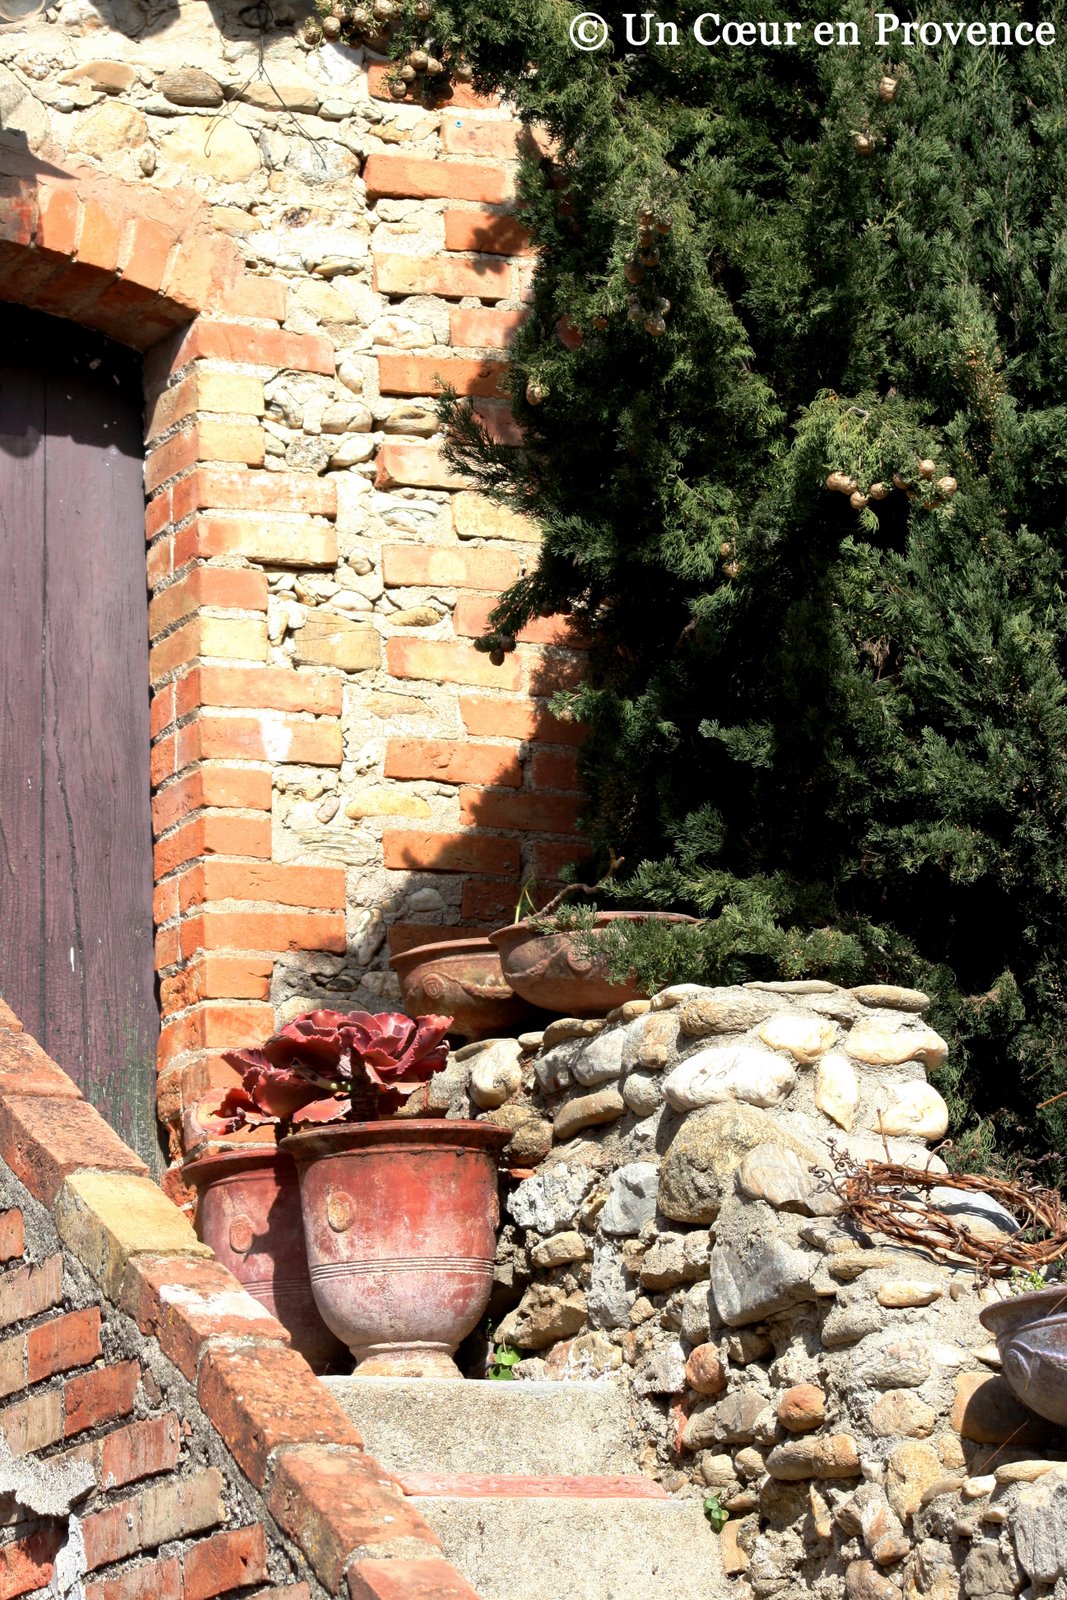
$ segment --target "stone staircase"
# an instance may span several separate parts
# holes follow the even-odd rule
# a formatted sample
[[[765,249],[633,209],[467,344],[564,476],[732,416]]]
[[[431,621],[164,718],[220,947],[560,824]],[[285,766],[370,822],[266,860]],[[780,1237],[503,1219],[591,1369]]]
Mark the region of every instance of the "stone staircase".
[[[368,1450],[397,1476],[443,1542],[445,1554],[485,1600],[721,1600],[729,1588],[719,1560],[718,1540],[704,1518],[699,1499],[671,1499],[655,1481],[636,1473],[625,1394],[616,1382],[501,1382],[439,1379],[327,1378],[325,1383],[362,1433]]]

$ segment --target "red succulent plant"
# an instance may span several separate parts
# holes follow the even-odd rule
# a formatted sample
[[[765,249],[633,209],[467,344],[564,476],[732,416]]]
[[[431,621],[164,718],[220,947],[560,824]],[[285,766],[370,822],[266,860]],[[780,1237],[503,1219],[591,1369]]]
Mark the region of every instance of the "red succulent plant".
[[[411,1093],[446,1064],[449,1048],[445,1037],[453,1018],[430,1015],[411,1018],[399,1013],[375,1014],[318,1010],[300,1015],[269,1038],[261,1048],[228,1052],[224,1059],[242,1072],[242,1081],[224,1093],[206,1096],[198,1105],[197,1118],[207,1133],[221,1136],[247,1126],[276,1125],[283,1131],[309,1124],[376,1120],[399,1109]]]

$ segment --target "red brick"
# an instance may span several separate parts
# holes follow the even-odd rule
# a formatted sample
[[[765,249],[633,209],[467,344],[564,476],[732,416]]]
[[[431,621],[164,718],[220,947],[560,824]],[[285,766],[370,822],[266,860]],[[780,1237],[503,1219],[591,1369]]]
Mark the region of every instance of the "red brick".
[[[384,864],[388,869],[499,874],[517,872],[519,868],[519,848],[516,841],[482,836],[475,833],[432,833],[412,831],[386,831],[382,836]]]
[[[498,166],[474,161],[452,161],[388,152],[376,152],[367,157],[363,173],[368,201],[384,197],[405,198],[442,198],[498,204],[510,200],[514,194],[514,182],[510,175]]]
[[[341,677],[314,670],[267,667],[236,667],[204,666],[193,670],[178,682],[178,716],[199,705],[226,708],[273,709],[339,716],[342,708],[343,686]]]
[[[480,1600],[475,1591],[449,1563],[439,1557],[422,1560],[359,1561],[348,1570],[347,1577],[351,1600]]]
[[[184,1554],[184,1600],[213,1600],[231,1589],[238,1589],[267,1578],[265,1533],[262,1525],[258,1523],[215,1535],[190,1547]]]
[[[204,807],[270,811],[272,798],[271,774],[267,771],[206,761],[194,771],[176,780],[157,793],[153,799],[153,822],[157,834],[172,826],[182,818]]]
[[[63,1409],[61,1392],[55,1390],[43,1390],[36,1393],[21,1401],[0,1410],[0,1435],[13,1456],[36,1454],[63,1439]]]
[[[92,1583],[85,1587],[85,1600],[183,1600],[182,1567],[178,1557],[167,1558],[139,1563],[117,1577]]]
[[[232,510],[244,512],[295,513],[333,517],[336,513],[336,485],[332,479],[306,474],[279,472],[258,472],[225,467],[202,467],[175,486],[173,493],[173,514],[176,521],[201,510]]]
[[[249,1596],[247,1600],[311,1600],[311,1594],[309,1586],[305,1583],[287,1584],[282,1587],[275,1587],[256,1591],[254,1595]]]
[[[69,1380],[64,1386],[65,1434],[68,1438],[87,1429],[129,1414],[133,1407],[140,1378],[140,1365],[135,1359],[110,1366],[105,1366]]]
[[[7,1273],[0,1279],[0,1326],[7,1327],[37,1315],[59,1304],[62,1299],[63,1257],[57,1253],[37,1265],[28,1264]]]
[[[8,1600],[46,1586],[51,1580],[55,1556],[66,1541],[67,1526],[61,1523],[42,1528],[25,1538],[0,1547],[0,1596]]]
[[[524,312],[477,308],[457,308],[449,312],[451,344],[458,348],[506,348],[525,319]]]
[[[333,719],[310,721],[283,714],[237,716],[206,711],[185,732],[188,736],[186,744],[179,743],[179,760],[182,766],[203,759],[242,759],[306,765],[339,766],[342,758],[341,724]]]
[[[382,572],[386,587],[458,587],[490,591],[496,594],[511,584],[519,575],[519,559],[512,551],[489,548],[459,548],[410,544],[384,546],[382,553]]]
[[[424,1540],[430,1553],[440,1550],[439,1541],[395,1484],[371,1457],[351,1450],[334,1452],[310,1446],[285,1452],[279,1460],[268,1499],[268,1508],[284,1531],[296,1540],[330,1595],[337,1592],[349,1557],[357,1549],[382,1544],[385,1554],[391,1544],[412,1539]]]
[[[105,272],[113,273],[117,267],[121,240],[126,220],[125,215],[117,208],[89,199],[84,202],[77,254],[79,263],[99,268]]]
[[[547,883],[558,881],[564,868],[581,864],[589,859],[592,853],[590,846],[577,841],[538,841],[533,843],[531,864],[534,877],[540,882]]]
[[[271,854],[270,818],[259,814],[248,816],[224,812],[218,815],[210,813],[198,815],[160,840],[154,852],[156,876],[161,877],[198,856],[215,854],[228,856],[269,858]]]
[[[581,785],[578,773],[578,751],[571,749],[550,750],[538,750],[533,754],[530,766],[529,788],[536,790],[559,790],[580,792]]]
[[[445,246],[447,250],[515,255],[532,253],[532,248],[528,235],[522,224],[513,215],[503,215],[482,210],[445,210]],[[521,321],[521,314],[511,314],[517,316]]]
[[[137,1495],[84,1518],[82,1526],[88,1572],[136,1553],[214,1526],[225,1516],[224,1481],[218,1469],[208,1468],[184,1478],[171,1477],[142,1491]]]
[[[584,669],[583,662],[572,654],[550,654],[541,651],[529,659],[530,683],[532,692],[537,695],[548,697],[560,690],[576,688],[582,681]]]
[[[25,1243],[23,1213],[18,1208],[12,1208],[0,1213],[0,1263],[21,1257]]]
[[[472,410],[489,437],[499,444],[510,446],[519,446],[523,441],[525,436],[524,431],[512,414],[507,402],[487,399],[477,399],[472,402]]]
[[[574,649],[585,647],[585,643],[571,621],[565,616],[558,615],[550,617],[536,617],[516,635],[518,642],[546,644]],[[457,603],[453,618],[454,630],[458,636],[477,638],[489,632],[491,627],[489,617],[496,600],[463,595]]]
[[[26,1336],[27,1350],[27,1377],[30,1385],[57,1373],[86,1365],[101,1356],[100,1333],[100,1308],[91,1308],[65,1313],[30,1331]]]
[[[230,569],[202,567],[194,570],[156,594],[149,606],[149,635],[153,639],[182,619],[195,615],[203,607],[259,611],[265,611],[267,604],[267,579],[265,574],[245,569]]]
[[[286,522],[276,518],[228,515],[199,517],[195,524],[195,553],[203,557],[242,556],[250,560],[285,566],[333,568],[338,562],[337,534],[334,528],[309,522]]]
[[[86,1102],[68,1098],[10,1094],[0,1104],[0,1154],[34,1196],[50,1207],[66,1177],[75,1171],[90,1169],[147,1175],[147,1166],[122,1142],[96,1110]]]
[[[206,901],[238,900],[252,902],[273,902],[309,909],[343,910],[345,906],[345,871],[343,867],[311,867],[294,864],[260,863],[232,863],[210,859],[183,875],[181,881],[181,907],[183,911]]]
[[[506,364],[498,361],[436,356],[379,355],[379,383],[381,394],[420,396],[438,394],[446,384],[460,394],[496,398],[507,395],[502,382],[507,372]]]
[[[243,1291],[229,1272],[214,1261],[141,1256],[130,1259],[121,1294],[122,1308],[135,1320],[142,1333],[157,1339],[164,1354],[191,1380],[195,1380],[202,1349],[210,1339],[258,1339],[282,1346],[289,1344],[289,1334],[254,1298]]]
[[[212,304],[235,282],[242,270],[243,264],[235,244],[231,239],[192,234],[183,237],[164,286],[167,300],[184,306],[191,311],[197,312]]]
[[[193,963],[174,977],[163,980],[161,987],[161,1005],[166,1016],[200,1001],[215,998],[264,1000],[268,998],[273,964],[270,958],[249,956],[233,957],[221,953],[207,955]]]
[[[464,919],[496,928],[510,923],[514,918],[517,895],[514,882],[501,883],[474,878],[466,878],[462,886],[461,913]]]
[[[374,258],[374,286],[379,293],[390,295],[424,294],[456,299],[471,297],[491,301],[511,298],[513,293],[513,274],[508,262],[488,255],[477,260],[443,255],[424,257],[397,255],[379,255]]]
[[[544,704],[531,700],[511,701],[483,696],[461,696],[459,700],[460,711],[467,732],[475,736],[493,735],[528,741],[575,745],[583,741],[585,729],[581,723],[561,720],[552,715]]]
[[[132,238],[125,255],[122,284],[133,284],[156,292],[161,287],[176,243],[175,233],[171,228],[151,218],[137,217],[134,222]]]
[[[38,192],[37,248],[64,257],[73,257],[79,211],[78,192],[73,185],[41,183]]]
[[[521,767],[517,753],[504,747],[459,740],[391,739],[386,742],[384,773],[386,778],[410,779],[430,779],[441,782],[503,785],[517,788],[521,783]]]
[[[215,911],[209,909],[180,923],[179,945],[182,955],[187,958],[200,950],[241,950],[278,953],[297,950],[311,950],[342,954],[346,951],[345,916],[336,914]]]
[[[325,1386],[316,1382],[303,1358],[285,1347],[264,1345],[246,1349],[230,1349],[211,1344],[202,1355],[197,1383],[197,1397],[204,1411],[219,1432],[244,1473],[257,1488],[264,1485],[272,1452],[287,1446],[313,1444],[362,1445],[360,1435]]]
[[[5,1397],[26,1387],[26,1334],[12,1336],[0,1342],[0,1396]]]
[[[521,669],[516,655],[508,655],[501,667],[494,666],[487,654],[476,651],[472,646],[444,641],[437,642],[395,637],[386,642],[386,658],[388,670],[395,677],[514,690],[521,685]],[[502,730],[483,728],[483,732],[497,732]]]
[[[231,1049],[254,1045],[273,1031],[273,1014],[271,1006],[217,1001],[199,1005],[181,1017],[167,1022],[161,1030],[157,1058],[160,1065],[170,1064],[180,1053],[213,1047]]]
[[[134,1422],[107,1434],[94,1448],[99,1454],[98,1474],[100,1486],[106,1490],[127,1485],[140,1479],[174,1470],[181,1456],[181,1420],[176,1412],[168,1412],[163,1416]]]
[[[199,317],[179,347],[173,363],[173,370],[177,370],[192,361],[204,358],[333,375],[335,370],[335,355],[332,341],[321,335],[300,334],[242,324],[221,322]]]
[[[460,793],[461,821],[470,827],[532,831],[541,834],[574,834],[581,800],[576,797],[535,794],[516,794],[508,791],[465,788]]]
[[[484,157],[502,161],[518,160],[518,146],[521,135],[521,126],[511,118],[456,116],[447,113],[442,116],[440,133],[442,150],[449,155]]]
[[[200,453],[200,443],[196,428],[192,427],[174,435],[164,443],[148,451],[146,456],[144,478],[146,490],[150,493],[164,482],[174,477],[198,461]]]
[[[468,480],[451,469],[445,459],[439,443],[416,444],[387,439],[380,448],[376,459],[378,488],[386,488],[398,485],[421,487],[455,489],[467,486]]]

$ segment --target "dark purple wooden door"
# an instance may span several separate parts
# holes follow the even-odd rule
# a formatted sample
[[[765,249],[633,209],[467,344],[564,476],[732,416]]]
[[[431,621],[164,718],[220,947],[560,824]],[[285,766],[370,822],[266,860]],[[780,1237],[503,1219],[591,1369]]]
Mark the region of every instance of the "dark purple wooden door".
[[[139,360],[123,347],[60,320],[0,305],[0,808],[0,994],[124,1138],[155,1164],[158,1154],[154,1106],[155,1056],[159,1024],[154,985],[149,760],[148,663],[142,473],[141,377]]]

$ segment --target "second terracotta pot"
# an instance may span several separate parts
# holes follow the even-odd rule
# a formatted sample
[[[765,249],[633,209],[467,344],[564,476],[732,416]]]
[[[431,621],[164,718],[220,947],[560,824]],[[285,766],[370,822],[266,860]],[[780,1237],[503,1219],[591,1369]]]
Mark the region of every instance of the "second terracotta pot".
[[[282,1146],[297,1162],[312,1288],[322,1317],[354,1353],[358,1376],[460,1376],[451,1354],[484,1315],[490,1294],[498,1224],[497,1159],[511,1131],[471,1120],[410,1120],[347,1124],[293,1135]]]
[[[510,1034],[527,1022],[533,1008],[515,993],[503,975],[500,955],[487,938],[480,937],[421,945],[393,956],[389,962],[399,976],[405,1008],[414,1016],[427,1012],[452,1016],[452,1031],[472,1041]]]

